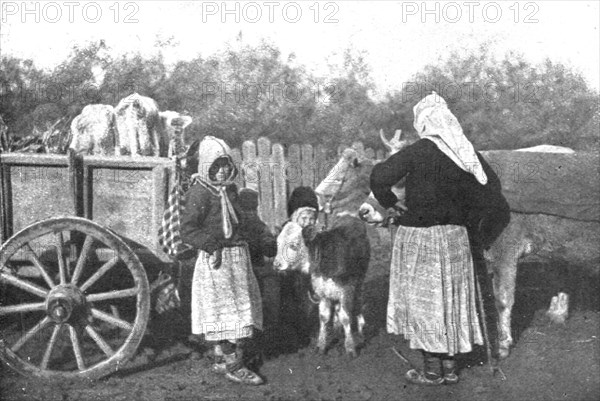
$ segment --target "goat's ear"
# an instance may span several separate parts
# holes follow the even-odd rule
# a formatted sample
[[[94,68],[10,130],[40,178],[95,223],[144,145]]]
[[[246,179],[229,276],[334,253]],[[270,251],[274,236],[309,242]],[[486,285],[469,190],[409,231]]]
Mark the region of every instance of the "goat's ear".
[[[311,243],[316,237],[318,233],[318,230],[316,226],[311,224],[303,228],[302,232],[303,238],[306,243]]]

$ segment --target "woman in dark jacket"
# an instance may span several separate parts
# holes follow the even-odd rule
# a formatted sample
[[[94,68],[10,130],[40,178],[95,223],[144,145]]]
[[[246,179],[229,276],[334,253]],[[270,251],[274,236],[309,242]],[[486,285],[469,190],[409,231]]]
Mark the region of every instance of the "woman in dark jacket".
[[[255,329],[262,330],[263,320],[261,299],[259,285],[253,272],[247,243],[239,237],[237,207],[237,188],[232,182],[237,172],[233,163],[229,146],[218,138],[206,136],[199,145],[199,164],[196,183],[186,192],[185,207],[182,217],[181,230],[183,241],[198,250],[192,282],[192,334],[204,336],[205,340],[214,345],[215,363],[212,368],[215,373],[222,374],[232,382],[257,385],[263,382],[262,378],[244,366],[239,341],[252,336]]]
[[[421,139],[374,167],[371,177],[371,190],[381,205],[392,210],[400,210],[397,199],[390,188],[406,176],[406,212],[402,211],[393,247],[390,277],[390,288],[387,315],[387,329],[389,333],[405,335],[412,349],[422,349],[424,357],[424,371],[410,369],[406,375],[408,382],[431,385],[458,383],[454,358],[455,354],[471,352],[473,344],[484,344],[476,308],[475,281],[469,231],[482,247],[488,246],[508,222],[508,206],[501,194],[498,177],[476,152],[442,98],[433,92],[414,107],[414,125]]]

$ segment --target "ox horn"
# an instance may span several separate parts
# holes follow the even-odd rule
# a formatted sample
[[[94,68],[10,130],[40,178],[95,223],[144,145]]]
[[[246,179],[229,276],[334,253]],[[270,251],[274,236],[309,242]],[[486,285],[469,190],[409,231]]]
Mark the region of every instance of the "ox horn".
[[[382,141],[386,147],[392,154],[397,152],[401,149],[407,145],[407,141],[401,139],[402,132],[400,129],[396,130],[394,135],[392,139],[388,140],[385,136],[382,128],[380,134]]]
[[[392,149],[390,142],[385,136],[383,129],[380,129],[380,137],[383,143],[387,149],[391,151]]]

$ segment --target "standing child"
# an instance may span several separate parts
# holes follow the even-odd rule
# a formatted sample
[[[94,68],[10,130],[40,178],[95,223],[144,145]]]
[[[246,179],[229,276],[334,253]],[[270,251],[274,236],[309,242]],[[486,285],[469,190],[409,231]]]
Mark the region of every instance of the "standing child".
[[[182,240],[198,250],[191,287],[191,312],[192,334],[204,336],[205,341],[214,346],[215,361],[211,370],[235,382],[254,385],[263,384],[262,378],[244,365],[241,340],[252,337],[255,329],[262,330],[263,317],[259,286],[252,269],[248,246],[238,234],[237,187],[232,182],[237,173],[229,147],[223,140],[207,135],[199,145],[199,162],[196,185],[192,186],[186,194],[185,207],[182,217]]]
[[[301,186],[294,189],[291,194],[287,204],[287,210],[289,221],[293,221],[304,227],[311,224],[316,224],[318,216],[318,211],[319,207],[317,195],[312,188],[305,186]]]
[[[264,323],[265,327],[273,327],[278,323],[279,309],[279,290],[280,288],[278,275],[272,267],[273,266],[264,259],[274,257],[277,252],[277,243],[276,238],[265,223],[258,217],[258,192],[249,188],[243,188],[239,193],[240,220],[239,231],[240,237],[248,243],[252,265],[254,273],[258,280],[262,296]]]
[[[312,329],[318,325],[317,305],[309,298],[312,288],[310,277],[293,270],[281,278],[281,319],[284,324],[293,327],[296,333],[298,345],[303,346],[310,344]],[[287,204],[288,221],[294,222],[303,227],[317,223],[319,205],[317,196],[314,190],[306,185],[295,188],[290,195]]]

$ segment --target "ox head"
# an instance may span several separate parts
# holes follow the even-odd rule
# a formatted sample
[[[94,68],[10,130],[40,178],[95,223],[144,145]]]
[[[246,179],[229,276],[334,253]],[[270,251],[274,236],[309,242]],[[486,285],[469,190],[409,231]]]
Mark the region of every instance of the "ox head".
[[[134,93],[120,100],[115,109],[117,131],[118,132],[120,152],[127,154],[150,156],[166,156],[168,143],[165,137],[159,134],[160,126],[160,121],[158,105],[153,99]]]
[[[368,223],[381,223],[384,219],[385,212],[372,195],[370,191],[370,176],[373,166],[380,161],[369,159],[355,149],[349,148],[344,151],[339,161],[315,190],[319,200],[320,209],[329,212],[333,210],[354,213],[358,210],[359,216]],[[401,139],[401,131],[397,130],[393,138],[388,140],[381,129],[380,134],[382,142],[388,150],[390,155],[409,145],[410,141]],[[403,182],[393,189],[399,199],[404,199]]]
[[[387,214],[386,210],[380,205],[371,192],[370,191],[367,199],[360,205],[358,213],[359,217],[364,221],[370,224],[379,225],[385,222]],[[410,144],[410,140],[401,140],[401,130],[396,131],[394,136],[390,141],[386,137],[381,129],[380,134],[382,141],[388,150],[390,155],[394,154]],[[402,204],[404,202],[405,196],[404,185],[404,179],[391,189]]]
[[[97,104],[91,104],[84,107],[80,114],[75,117],[71,123],[71,142],[69,146],[75,153],[86,154],[108,155],[114,153],[115,149],[116,126],[115,115],[113,107],[109,105]]]
[[[349,148],[343,151],[339,160],[323,181],[319,184],[315,190],[319,201],[319,209],[324,210],[327,214],[334,210],[339,211],[350,211],[355,212],[360,204],[369,195],[369,182],[370,174],[374,164],[373,160],[367,158],[358,151],[352,148]]]
[[[185,151],[183,130],[192,122],[192,118],[173,111],[166,111],[160,112],[156,101],[148,97],[133,93],[120,101],[115,109],[116,121],[119,137],[119,144],[121,151],[135,155],[156,156],[168,157],[180,154]]]
[[[273,266],[277,271],[283,272],[296,270],[308,274],[310,270],[310,262],[309,251],[305,241],[305,235],[312,239],[314,230],[314,226],[308,226],[303,229],[297,222],[288,222],[283,228],[277,239],[277,254],[274,261]]]

